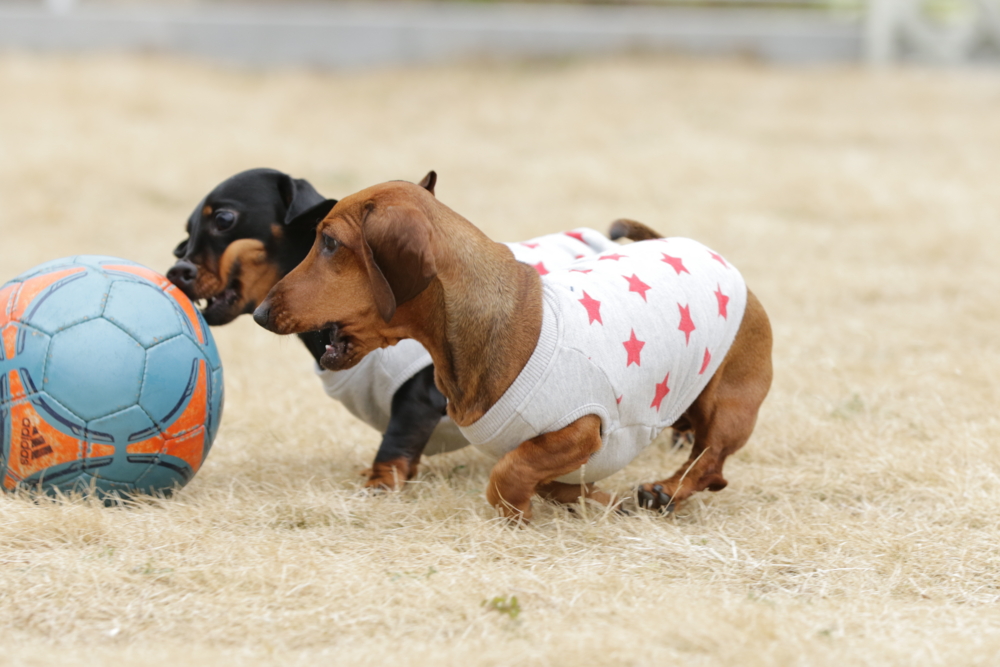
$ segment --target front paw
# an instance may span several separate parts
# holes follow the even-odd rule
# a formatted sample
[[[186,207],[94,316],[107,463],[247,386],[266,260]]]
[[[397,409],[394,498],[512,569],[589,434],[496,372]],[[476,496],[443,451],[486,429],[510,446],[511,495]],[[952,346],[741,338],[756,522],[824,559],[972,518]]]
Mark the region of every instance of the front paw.
[[[506,503],[502,503],[494,506],[500,518],[505,520],[509,525],[524,525],[530,523],[532,516],[532,508],[530,503],[523,507],[515,507]]]
[[[504,497],[492,487],[487,492],[487,500],[494,508],[500,517],[506,519],[510,524],[526,523],[530,521],[532,517],[532,506],[530,497],[517,499]]]
[[[398,491],[406,482],[416,476],[418,465],[404,458],[399,458],[381,462],[375,462],[372,468],[368,473],[368,479],[365,484],[365,488],[377,491]]]
[[[672,513],[675,508],[675,504],[670,494],[666,491],[662,485],[658,484],[646,484],[638,487],[636,497],[637,503],[641,508],[660,511],[662,513]]]

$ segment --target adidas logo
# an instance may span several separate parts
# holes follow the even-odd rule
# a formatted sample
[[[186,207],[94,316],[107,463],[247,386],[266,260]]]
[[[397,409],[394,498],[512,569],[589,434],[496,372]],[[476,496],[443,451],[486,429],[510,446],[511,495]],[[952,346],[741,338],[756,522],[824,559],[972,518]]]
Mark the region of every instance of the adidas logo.
[[[53,453],[53,449],[46,441],[44,437],[27,417],[22,419],[20,435],[20,448],[19,455],[21,466],[28,466],[34,461],[42,457]]]

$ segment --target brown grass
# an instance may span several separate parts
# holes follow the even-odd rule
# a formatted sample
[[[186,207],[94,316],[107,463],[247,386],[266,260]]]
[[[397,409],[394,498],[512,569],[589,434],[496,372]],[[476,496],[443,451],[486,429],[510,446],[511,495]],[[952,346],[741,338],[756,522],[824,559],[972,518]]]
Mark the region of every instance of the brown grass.
[[[367,497],[357,473],[370,462],[379,437],[323,395],[297,340],[276,338],[246,320],[216,331],[226,367],[228,399],[222,431],[202,472],[177,498],[128,510],[0,497],[0,664],[49,665],[271,664],[474,665],[993,665],[1000,650],[1000,455],[997,444],[1000,210],[1000,88],[993,73],[912,71],[875,75],[851,69],[767,69],[746,64],[653,59],[336,74],[302,72],[248,73],[161,59],[55,59],[8,55],[0,58],[0,255],[5,277],[51,257],[87,252],[118,254],[165,271],[189,210],[214,183],[242,168],[271,165],[305,177],[334,197],[376,182],[439,171],[438,196],[501,241],[630,216],[669,233],[697,237],[736,262],[773,317],[777,379],[750,444],[729,462],[729,489],[697,497],[672,519],[645,514],[624,518],[543,507],[529,530],[498,526],[482,496],[489,464],[472,450],[428,459],[418,480],[397,496]],[[604,486],[621,492],[677,466],[683,456],[659,442]]]

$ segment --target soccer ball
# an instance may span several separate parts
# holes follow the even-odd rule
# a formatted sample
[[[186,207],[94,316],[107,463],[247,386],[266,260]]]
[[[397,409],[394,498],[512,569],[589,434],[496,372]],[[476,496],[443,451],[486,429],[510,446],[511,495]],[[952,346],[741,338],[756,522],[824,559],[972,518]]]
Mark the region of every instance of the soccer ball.
[[[41,264],[0,287],[0,473],[4,490],[30,488],[47,492],[92,492],[107,501],[136,494],[167,495],[193,478],[208,453],[219,426],[223,404],[223,377],[220,359],[208,326],[188,298],[163,276],[138,264],[113,257],[77,256]]]

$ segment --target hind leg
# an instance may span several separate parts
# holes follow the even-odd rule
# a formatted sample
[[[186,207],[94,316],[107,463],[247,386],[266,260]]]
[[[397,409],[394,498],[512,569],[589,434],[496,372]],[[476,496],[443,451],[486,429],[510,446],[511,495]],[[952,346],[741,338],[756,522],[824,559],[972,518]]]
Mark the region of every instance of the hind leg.
[[[752,432],[756,419],[756,410],[748,410],[732,405],[720,405],[720,410],[711,417],[699,422],[695,428],[694,441],[689,459],[670,478],[642,485],[637,492],[639,505],[646,508],[670,511],[680,502],[701,490],[719,491],[728,484],[722,473],[726,458],[743,446]]]
[[[694,441],[689,459],[670,478],[642,485],[637,491],[637,500],[641,507],[670,511],[681,501],[702,490],[719,491],[729,483],[723,476],[723,468],[726,458],[743,446],[752,433],[760,406],[769,391],[772,375],[771,355],[772,339],[770,326],[765,312],[754,295],[748,291],[747,309],[737,336],[724,361],[707,386],[683,416],[694,429]]]

